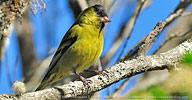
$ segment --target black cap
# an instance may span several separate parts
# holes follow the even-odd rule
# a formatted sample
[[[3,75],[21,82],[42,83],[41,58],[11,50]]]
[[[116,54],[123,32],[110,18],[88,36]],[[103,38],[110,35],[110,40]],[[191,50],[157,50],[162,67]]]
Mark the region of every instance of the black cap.
[[[98,16],[101,17],[107,16],[107,14],[105,8],[101,5],[96,4],[96,5],[93,6],[94,9]]]

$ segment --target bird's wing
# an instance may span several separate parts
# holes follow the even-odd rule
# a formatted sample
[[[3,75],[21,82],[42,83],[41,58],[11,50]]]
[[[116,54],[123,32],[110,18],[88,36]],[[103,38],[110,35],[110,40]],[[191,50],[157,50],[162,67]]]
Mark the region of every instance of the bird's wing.
[[[72,27],[74,26],[72,26],[65,35],[60,44],[53,58],[52,59],[51,64],[50,62],[49,68],[46,74],[38,88],[37,87],[36,91],[39,90],[44,89],[48,84],[49,86],[48,82],[49,83],[49,79],[51,75],[55,73],[51,71],[55,71],[53,69],[59,61],[64,53],[76,42],[77,38],[77,37],[74,32],[74,31]],[[51,80],[56,76],[52,77],[52,79],[50,79]]]
[[[51,70],[58,62],[62,56],[67,50],[69,47],[70,49],[70,46],[74,44],[76,42],[77,38],[77,36],[72,36],[71,33],[72,31],[69,30],[64,37],[61,42],[53,58],[52,59],[52,60],[49,66],[49,70]]]

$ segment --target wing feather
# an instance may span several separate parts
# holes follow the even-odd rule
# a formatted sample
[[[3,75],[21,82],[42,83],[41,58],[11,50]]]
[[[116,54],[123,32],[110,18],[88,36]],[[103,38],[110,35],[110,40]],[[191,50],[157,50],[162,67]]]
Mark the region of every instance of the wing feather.
[[[54,70],[52,70],[59,61],[63,54],[76,42],[77,38],[77,36],[75,35],[73,36],[71,35],[73,31],[71,31],[71,28],[66,34],[62,40],[55,54],[52,59],[51,64],[50,62],[49,68],[47,72],[47,73],[42,81],[43,82],[47,80],[50,76],[50,75],[54,73],[50,72]]]

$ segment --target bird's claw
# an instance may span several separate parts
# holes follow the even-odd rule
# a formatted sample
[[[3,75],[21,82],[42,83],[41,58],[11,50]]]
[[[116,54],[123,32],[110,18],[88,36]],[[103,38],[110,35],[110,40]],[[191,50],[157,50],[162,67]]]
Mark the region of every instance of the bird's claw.
[[[86,85],[90,86],[88,85],[92,83],[92,81],[88,79],[87,79],[82,76],[79,76],[81,81]]]

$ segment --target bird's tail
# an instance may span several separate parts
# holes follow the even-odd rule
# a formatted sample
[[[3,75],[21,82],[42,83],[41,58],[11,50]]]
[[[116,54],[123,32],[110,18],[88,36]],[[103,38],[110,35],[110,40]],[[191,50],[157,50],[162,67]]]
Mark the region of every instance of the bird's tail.
[[[47,73],[41,83],[35,91],[36,91],[44,89],[49,85],[57,81],[58,81],[57,75],[54,73]]]
[[[49,84],[43,84],[41,83],[35,91],[37,91],[45,89]]]

